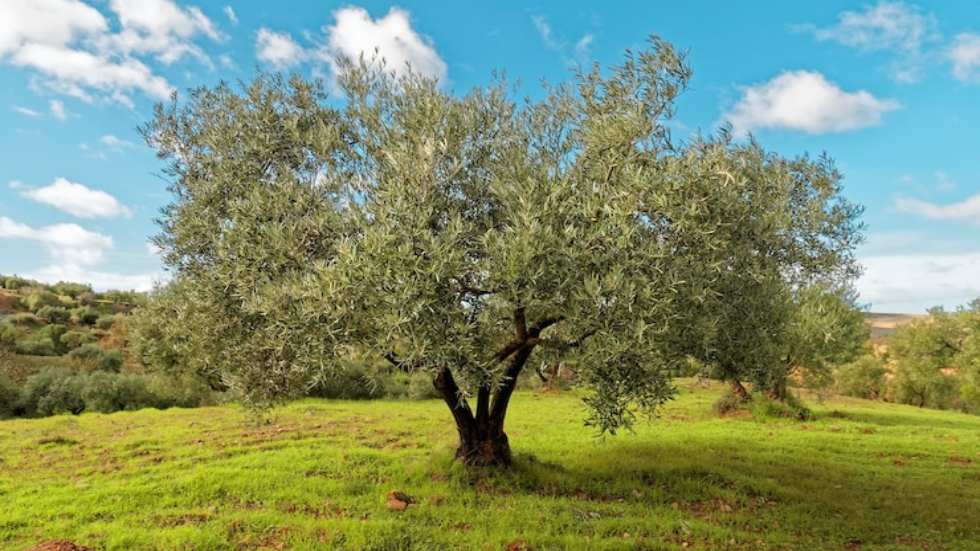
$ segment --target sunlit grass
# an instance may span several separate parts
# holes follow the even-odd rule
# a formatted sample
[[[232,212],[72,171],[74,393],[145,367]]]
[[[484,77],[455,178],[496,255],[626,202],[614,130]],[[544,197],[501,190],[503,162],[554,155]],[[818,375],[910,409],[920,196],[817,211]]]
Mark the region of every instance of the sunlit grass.
[[[680,396],[653,423],[639,423],[634,432],[601,439],[581,424],[585,413],[576,395],[518,393],[508,417],[508,430],[517,461],[511,472],[471,473],[450,461],[455,437],[446,408],[440,402],[375,401],[371,402],[301,401],[277,410],[269,423],[257,424],[239,407],[121,413],[0,422],[0,548],[21,549],[43,540],[61,539],[105,549],[502,549],[513,543],[535,549],[787,548],[802,549],[975,549],[980,537],[980,417],[849,399],[809,402],[818,418],[808,422],[740,415],[718,418],[710,407],[721,391],[684,382]],[[387,509],[386,495],[395,489],[411,495],[415,502],[402,513]]]

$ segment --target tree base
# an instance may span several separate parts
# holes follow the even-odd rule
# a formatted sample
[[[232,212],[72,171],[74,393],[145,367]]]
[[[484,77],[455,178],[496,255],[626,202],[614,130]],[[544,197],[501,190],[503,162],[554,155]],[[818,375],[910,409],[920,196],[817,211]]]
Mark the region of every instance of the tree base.
[[[461,443],[455,454],[455,458],[466,466],[481,467],[510,466],[512,462],[511,452],[506,434],[502,434],[493,438],[484,438],[465,441]]]

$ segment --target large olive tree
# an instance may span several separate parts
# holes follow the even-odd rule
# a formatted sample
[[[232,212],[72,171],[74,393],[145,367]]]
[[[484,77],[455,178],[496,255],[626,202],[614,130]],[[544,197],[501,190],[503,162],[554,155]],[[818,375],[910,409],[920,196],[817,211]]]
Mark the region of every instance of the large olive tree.
[[[350,354],[372,354],[398,369],[428,374],[452,413],[459,436],[458,458],[469,464],[507,464],[511,457],[504,421],[518,378],[536,350],[555,350],[574,357],[575,378],[588,390],[589,422],[606,432],[631,423],[636,411],[652,411],[673,394],[668,375],[694,351],[701,351],[717,326],[717,304],[741,290],[728,279],[736,248],[746,239],[728,212],[746,212],[743,177],[728,145],[707,152],[674,149],[664,124],[690,74],[681,57],[667,44],[653,38],[650,47],[605,72],[596,67],[537,101],[514,102],[503,84],[455,97],[432,81],[409,72],[398,78],[375,62],[342,60],[338,83],[344,98],[331,102],[316,82],[262,75],[238,93],[227,85],[195,90],[187,101],[161,106],[144,130],[148,141],[168,163],[175,200],[164,210],[158,241],[187,301],[193,301],[195,352],[204,356],[199,362],[256,401],[267,401],[292,395],[319,378],[335,376]],[[777,187],[792,181],[812,194],[821,192],[805,175],[790,172]],[[784,228],[797,229],[784,201],[770,204]],[[793,239],[819,239],[819,228],[803,227]],[[777,257],[796,244],[788,240],[771,244]]]

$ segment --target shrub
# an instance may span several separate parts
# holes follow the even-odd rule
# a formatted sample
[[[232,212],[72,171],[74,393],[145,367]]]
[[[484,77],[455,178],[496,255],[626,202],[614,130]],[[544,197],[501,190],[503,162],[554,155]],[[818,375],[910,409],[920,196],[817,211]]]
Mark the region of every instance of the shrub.
[[[867,399],[880,399],[884,397],[886,386],[886,380],[887,370],[881,361],[869,354],[860,357],[852,362],[838,367],[834,374],[834,383],[838,393],[849,396]]]
[[[79,324],[90,325],[94,325],[97,321],[99,317],[99,313],[95,308],[88,306],[84,306],[74,309],[72,312],[72,316]]]
[[[51,286],[52,291],[60,295],[64,295],[75,298],[84,293],[91,293],[92,289],[90,285],[78,283],[66,282],[59,282]]]
[[[720,415],[726,415],[745,408],[747,405],[747,401],[729,390],[724,393],[713,405],[713,408],[716,413]]]
[[[43,321],[32,313],[22,312],[8,316],[7,315],[6,321],[17,325],[26,326],[36,326],[41,324]]]
[[[18,407],[20,400],[20,393],[18,388],[4,373],[0,373],[0,419],[12,417],[17,413]]]
[[[122,374],[101,371],[91,373],[84,377],[81,389],[81,395],[87,410],[107,413],[124,410],[133,410],[158,406],[159,401],[148,388],[146,376],[131,374]]]
[[[55,356],[59,355],[58,351],[53,341],[49,338],[31,339],[19,341],[15,344],[15,352],[22,355],[41,356]]]
[[[116,320],[115,317],[116,316],[108,315],[98,317],[95,323],[96,328],[103,330],[107,330],[111,328]]]
[[[49,323],[66,323],[70,318],[70,314],[66,308],[59,306],[44,306],[37,311],[37,316],[43,319]]]
[[[122,356],[120,352],[115,350],[106,350],[94,343],[87,343],[71,351],[68,355],[71,359],[79,361],[98,370],[112,372],[118,372],[122,365]]]
[[[33,281],[23,278],[15,276],[7,276],[0,279],[0,283],[2,283],[2,287],[9,290],[18,290],[24,287],[31,286],[35,284]]]
[[[751,403],[751,410],[754,416],[758,418],[784,418],[795,419],[801,421],[806,421],[813,418],[812,411],[801,404],[793,395],[788,393],[785,399],[781,401],[758,396],[754,397]]]
[[[60,340],[60,339],[68,330],[66,326],[59,324],[50,324],[41,328],[34,333],[34,338],[38,340],[46,339],[51,341],[55,349],[59,354],[65,352]]]
[[[56,368],[47,368],[28,378],[25,383],[22,396],[21,407],[27,416],[44,416],[65,413],[78,414],[86,408],[82,395],[83,378],[66,369]]]
[[[0,324],[0,345],[12,346],[20,339],[21,333],[12,323],[5,321]]]
[[[36,313],[42,308],[46,306],[61,306],[62,304],[58,295],[46,290],[35,290],[28,294],[25,300],[25,304],[29,310]]]
[[[61,345],[67,350],[73,350],[85,344],[94,343],[97,339],[91,332],[76,330],[69,330],[60,337]]]

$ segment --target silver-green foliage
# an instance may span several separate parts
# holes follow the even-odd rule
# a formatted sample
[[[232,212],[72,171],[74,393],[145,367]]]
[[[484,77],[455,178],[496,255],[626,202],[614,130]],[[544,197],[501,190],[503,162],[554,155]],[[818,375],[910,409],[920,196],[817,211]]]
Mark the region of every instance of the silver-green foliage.
[[[665,124],[691,72],[672,46],[654,38],[648,50],[628,54],[620,66],[578,74],[572,84],[554,87],[540,101],[514,101],[503,82],[456,97],[418,74],[394,77],[369,60],[341,60],[342,102],[330,101],[318,82],[262,74],[240,93],[225,84],[193,91],[186,102],[159,106],[144,135],[168,163],[175,200],[164,210],[158,243],[181,291],[169,310],[187,326],[162,323],[159,330],[180,332],[179,346],[194,353],[199,364],[259,403],[297,394],[318,380],[337,376],[352,355],[372,354],[405,371],[429,374],[446,397],[457,420],[499,418],[498,432],[516,377],[534,352],[561,355],[589,391],[590,422],[608,432],[631,422],[636,408],[651,411],[673,394],[668,375],[689,360],[759,344],[784,326],[769,327],[758,304],[782,300],[797,281],[847,265],[857,209],[839,199],[839,177],[827,161],[785,160],[754,144],[736,145],[725,135],[681,147],[672,144]]]

